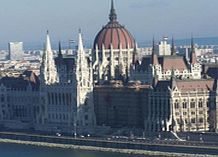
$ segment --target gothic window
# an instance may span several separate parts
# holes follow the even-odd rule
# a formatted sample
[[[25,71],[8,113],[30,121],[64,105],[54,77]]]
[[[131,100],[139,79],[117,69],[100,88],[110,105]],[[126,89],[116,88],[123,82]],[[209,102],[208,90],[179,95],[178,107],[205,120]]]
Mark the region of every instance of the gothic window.
[[[194,118],[192,118],[191,121],[191,123],[196,123],[196,119]]]
[[[210,105],[210,99],[207,99],[207,107],[211,106]]]
[[[59,98],[59,105],[60,105],[62,101],[61,100],[61,94],[60,93],[58,94]]]
[[[69,106],[71,104],[72,100],[72,94],[70,92],[69,97]]]
[[[56,92],[55,94],[55,103],[57,106],[58,102],[58,96]]]
[[[83,79],[83,86],[86,86],[86,81],[87,80]]]
[[[203,123],[203,118],[199,118],[199,123]]]
[[[195,108],[195,104],[194,99],[192,99],[190,104],[191,108]]]
[[[70,97],[68,93],[67,92],[66,97],[67,105],[70,105]]]
[[[180,124],[180,119],[177,119],[177,123]]]
[[[175,108],[176,109],[180,108],[179,107],[179,103],[177,99],[175,103],[174,102]]]
[[[47,94],[48,98],[48,104],[51,104],[51,97],[50,93]]]
[[[187,116],[187,112],[183,112],[184,117],[186,114]]]
[[[203,111],[199,111],[199,114],[203,114]]]
[[[203,102],[201,98],[198,103],[198,107],[201,108],[203,107]]]
[[[195,115],[195,112],[191,112],[191,115]]]
[[[88,120],[88,115],[85,115],[85,120]]]
[[[7,101],[10,101],[10,97],[8,95],[7,97]]]
[[[66,98],[65,100],[65,94],[63,92],[62,96],[63,104],[66,105],[65,102]]]
[[[184,101],[183,104],[183,109],[186,109],[187,107],[187,102]]]
[[[54,105],[54,93],[51,93],[51,95],[52,105]]]
[[[88,106],[88,98],[86,98],[84,104],[86,106]]]

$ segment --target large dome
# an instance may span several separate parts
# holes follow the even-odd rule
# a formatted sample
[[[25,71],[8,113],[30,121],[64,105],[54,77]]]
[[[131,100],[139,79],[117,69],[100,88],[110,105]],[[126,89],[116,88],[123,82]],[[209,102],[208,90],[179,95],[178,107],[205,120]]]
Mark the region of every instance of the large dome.
[[[107,25],[102,28],[95,38],[94,43],[94,49],[95,49],[97,44],[98,48],[98,49],[102,50],[102,46],[104,45],[105,49],[110,49],[112,43],[113,49],[119,49],[121,44],[122,48],[123,49],[127,49],[129,44],[129,48],[134,48],[135,46],[135,41],[133,37],[130,33],[124,26],[120,25],[118,21],[117,20],[117,16],[114,7],[113,1],[112,1],[110,14],[109,17],[110,20]]]

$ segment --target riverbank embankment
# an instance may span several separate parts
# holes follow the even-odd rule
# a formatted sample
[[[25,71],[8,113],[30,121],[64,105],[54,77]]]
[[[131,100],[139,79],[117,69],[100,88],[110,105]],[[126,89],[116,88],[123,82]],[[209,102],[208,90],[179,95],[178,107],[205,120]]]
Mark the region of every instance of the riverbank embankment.
[[[216,152],[218,152],[218,148],[216,149],[212,149],[208,148],[209,153],[207,154],[200,154],[203,152],[197,150],[203,149],[204,152],[204,148],[187,147],[177,146],[171,147],[173,146],[165,146],[151,145],[131,143],[109,141],[85,140],[86,139],[81,140],[77,139],[78,140],[68,138],[60,137],[52,137],[37,135],[23,135],[25,134],[16,135],[14,134],[10,136],[7,134],[0,133],[0,142],[3,143],[9,143],[18,144],[31,145],[43,147],[59,148],[68,149],[72,149],[90,151],[108,152],[121,153],[139,155],[145,155],[163,157],[213,157],[217,157]],[[191,153],[186,153],[190,151]],[[211,155],[208,154],[211,153]],[[160,151],[163,150],[165,151]]]

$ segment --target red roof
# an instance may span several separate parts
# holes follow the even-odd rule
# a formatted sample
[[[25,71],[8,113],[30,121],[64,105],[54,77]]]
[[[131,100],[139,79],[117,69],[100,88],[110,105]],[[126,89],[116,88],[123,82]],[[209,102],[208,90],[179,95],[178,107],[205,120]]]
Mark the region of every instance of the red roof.
[[[97,45],[99,49],[102,49],[102,45],[104,45],[105,49],[110,49],[112,43],[113,49],[119,49],[121,44],[122,48],[123,49],[127,49],[129,44],[129,48],[134,48],[135,46],[135,41],[133,37],[129,32],[129,31],[122,26],[117,22],[109,22],[106,26],[102,28],[102,29],[97,35],[94,42],[94,50],[96,46]]]
[[[173,70],[171,69],[177,70],[177,68],[180,72],[184,72],[183,71],[188,69],[186,62],[184,58],[185,57],[177,56],[163,56],[165,57],[161,57],[159,60],[159,62],[162,66],[163,71],[166,72],[168,70]]]
[[[176,84],[179,90],[186,91],[191,91],[198,90],[196,91],[207,90],[213,90],[214,84],[214,80],[184,80],[178,81],[177,79]]]

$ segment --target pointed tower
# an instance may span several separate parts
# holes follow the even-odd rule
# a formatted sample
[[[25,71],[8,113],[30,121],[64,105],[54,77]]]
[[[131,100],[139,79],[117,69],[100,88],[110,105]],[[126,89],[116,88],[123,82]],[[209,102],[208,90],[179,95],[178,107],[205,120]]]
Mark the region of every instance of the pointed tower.
[[[77,60],[76,70],[77,76],[77,81],[79,82],[87,78],[84,78],[88,71],[88,66],[85,52],[84,50],[82,36],[81,29],[79,29],[78,42],[77,57],[76,56]]]
[[[153,37],[152,50],[152,63],[151,61],[152,65],[158,65],[159,63],[158,64],[158,59],[155,48],[155,40]]]
[[[117,21],[117,16],[114,6],[114,2],[115,1],[111,0],[111,8],[110,12],[109,17],[110,22],[114,22]]]
[[[41,80],[43,84],[49,85],[57,83],[57,70],[55,65],[53,53],[51,48],[51,44],[48,30],[47,32],[45,45],[44,52],[42,60],[41,68],[40,70]]]
[[[76,83],[77,103],[77,113],[76,118],[79,122],[78,126],[88,126],[93,127],[94,123],[94,113],[93,94],[93,80],[92,75],[93,75],[91,63],[88,63],[88,56],[86,56],[86,55],[83,44],[82,35],[81,30],[79,30],[78,40],[78,44],[76,62]]]
[[[59,58],[63,58],[61,45],[61,42],[59,40],[59,49],[58,56]]]
[[[176,51],[174,42],[174,38],[172,36],[172,41],[171,54],[172,56],[176,55]]]
[[[192,74],[192,78],[195,79],[200,79],[201,77],[202,68],[201,64],[197,62],[197,59],[195,51],[194,40],[192,36],[191,43],[191,49],[190,60],[189,64],[190,62],[190,70]]]
[[[190,64],[192,64],[192,65],[197,63],[197,59],[196,55],[195,50],[194,40],[192,36],[191,41],[191,49],[190,60]]]

